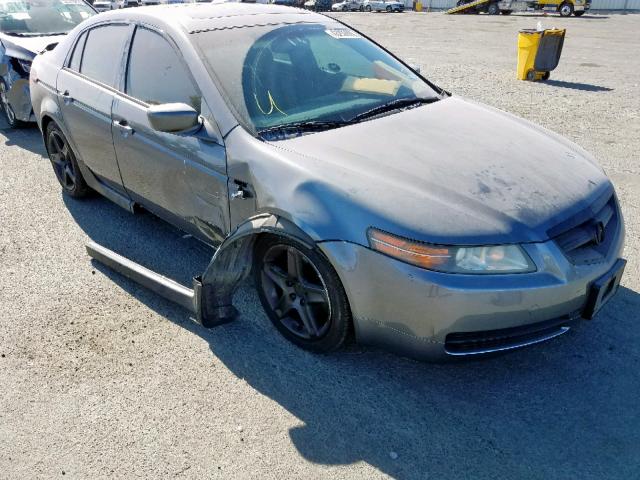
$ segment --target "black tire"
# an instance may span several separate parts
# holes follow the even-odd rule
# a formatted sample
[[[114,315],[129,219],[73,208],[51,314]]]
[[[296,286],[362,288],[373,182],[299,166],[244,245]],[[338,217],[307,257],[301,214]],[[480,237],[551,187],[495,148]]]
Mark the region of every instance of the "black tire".
[[[368,5],[364,7],[365,11],[370,13],[372,10],[371,6],[369,5]]]
[[[545,81],[549,79],[550,77],[550,73],[551,72],[548,71],[544,72],[542,76],[542,80],[546,80]]]
[[[498,15],[500,14],[500,10],[498,4],[496,3],[491,3],[487,8],[487,13],[490,15]]]
[[[269,236],[260,240],[256,245],[254,277],[260,300],[267,315],[281,334],[290,341],[301,348],[318,353],[324,353],[336,350],[343,346],[347,340],[351,331],[351,314],[345,291],[337,274],[327,259],[316,249],[310,249],[299,242],[285,237]]]
[[[7,95],[7,90],[6,85],[3,79],[0,79],[0,107],[4,114],[4,118],[10,128],[17,129],[26,127],[28,124],[25,122],[18,120],[15,115],[11,106],[8,102]]]
[[[535,81],[536,77],[536,73],[535,70],[532,69],[528,71],[526,75],[526,79],[529,81]]]
[[[389,6],[386,7],[386,12],[389,13],[393,12],[392,11],[392,8]]]
[[[47,126],[45,136],[45,145],[55,174],[63,190],[63,192],[74,198],[82,198],[88,195],[91,191],[84,179],[80,170],[74,153],[62,131],[54,122],[50,122]]]
[[[585,13],[585,11],[574,11],[574,15],[577,17],[580,17],[584,15]]]
[[[558,11],[561,17],[567,17],[571,16],[574,12],[574,8],[572,4],[568,2],[564,2],[558,7]]]

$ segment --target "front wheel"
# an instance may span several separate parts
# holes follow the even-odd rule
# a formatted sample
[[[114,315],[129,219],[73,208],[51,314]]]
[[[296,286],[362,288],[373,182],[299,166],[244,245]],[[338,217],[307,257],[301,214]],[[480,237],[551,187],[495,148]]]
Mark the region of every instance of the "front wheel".
[[[328,260],[318,251],[289,238],[271,236],[263,239],[256,245],[255,282],[259,297],[265,312],[279,332],[290,341],[300,347],[314,352],[323,353],[338,349],[345,344],[351,329],[351,315],[345,291],[339,278]]]
[[[563,2],[560,6],[558,10],[562,18],[563,17],[567,17],[571,16],[572,13],[573,15],[574,9],[573,4],[567,2]]]
[[[366,13],[367,12],[371,12],[372,10],[371,6],[369,5],[368,4],[365,8]]]
[[[389,13],[393,12],[392,11],[392,7],[388,6],[386,8],[386,12]]]

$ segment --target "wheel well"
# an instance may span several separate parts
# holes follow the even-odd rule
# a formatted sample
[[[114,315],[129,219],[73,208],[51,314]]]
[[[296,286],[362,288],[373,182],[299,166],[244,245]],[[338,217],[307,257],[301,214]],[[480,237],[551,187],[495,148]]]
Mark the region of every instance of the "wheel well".
[[[48,125],[52,122],[54,122],[54,119],[47,115],[44,115],[42,119],[42,126],[41,130],[45,144],[46,146],[46,133]]]

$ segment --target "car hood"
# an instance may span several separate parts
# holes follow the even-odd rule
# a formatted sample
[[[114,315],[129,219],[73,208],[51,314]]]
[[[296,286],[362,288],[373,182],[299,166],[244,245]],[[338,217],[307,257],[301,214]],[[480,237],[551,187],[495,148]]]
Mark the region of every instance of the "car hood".
[[[59,43],[63,36],[61,35],[32,37],[20,37],[2,34],[0,34],[0,40],[5,47],[7,56],[27,60],[31,60],[39,53],[50,45]]]
[[[331,228],[354,229],[362,234],[341,239],[364,241],[362,236],[370,225],[407,237],[434,243],[466,244],[518,243],[542,241],[549,239],[548,230],[582,211],[613,187],[602,170],[588,154],[574,144],[542,128],[507,113],[455,97],[450,97],[434,103],[355,125],[270,143],[281,150],[296,156],[295,161],[306,169],[308,178],[297,187],[298,194],[307,195],[311,189],[322,206],[323,226],[313,226],[319,238],[331,236]],[[297,207],[305,222],[313,222],[313,205],[308,201],[305,207]]]

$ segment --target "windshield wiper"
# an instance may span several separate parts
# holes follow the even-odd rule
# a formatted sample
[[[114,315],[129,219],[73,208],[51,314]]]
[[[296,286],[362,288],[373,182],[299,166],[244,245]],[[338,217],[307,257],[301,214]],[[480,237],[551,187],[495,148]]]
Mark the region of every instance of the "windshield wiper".
[[[430,97],[428,98],[402,98],[393,100],[386,103],[382,104],[360,113],[350,119],[348,123],[356,123],[365,119],[372,117],[391,111],[435,102],[440,99],[436,97]]]
[[[293,122],[269,127],[259,130],[258,134],[263,137],[275,138],[282,136],[282,137],[297,136],[307,132],[317,132],[341,127],[350,124],[351,122],[335,120],[337,121],[309,121]]]

